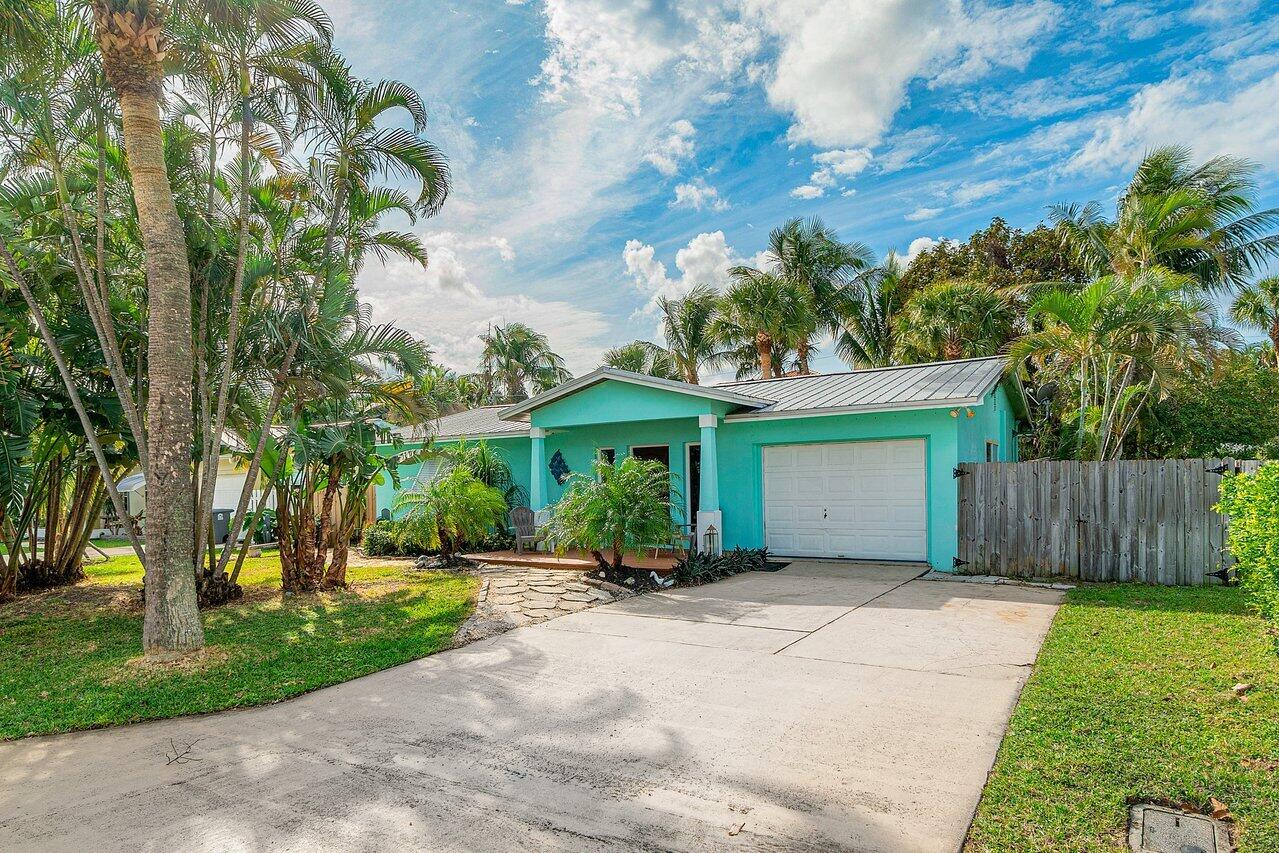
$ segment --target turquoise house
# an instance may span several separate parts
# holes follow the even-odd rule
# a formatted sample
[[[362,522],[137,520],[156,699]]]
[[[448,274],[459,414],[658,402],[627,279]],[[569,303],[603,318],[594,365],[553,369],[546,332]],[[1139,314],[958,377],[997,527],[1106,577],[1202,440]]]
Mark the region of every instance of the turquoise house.
[[[957,553],[957,492],[953,471],[960,462],[1016,461],[1018,424],[1026,414],[1022,389],[1002,358],[986,358],[700,386],[605,367],[514,405],[485,407],[446,416],[430,426],[437,443],[484,439],[505,457],[526,490],[534,511],[551,512],[571,472],[589,472],[595,458],[617,459],[627,454],[662,461],[671,470],[683,517],[703,544],[717,540],[722,547],[764,547],[783,556],[926,562],[948,572]],[[377,488],[377,511],[392,508],[395,491],[388,483]],[[405,487],[434,473],[430,462],[425,471],[406,470]]]

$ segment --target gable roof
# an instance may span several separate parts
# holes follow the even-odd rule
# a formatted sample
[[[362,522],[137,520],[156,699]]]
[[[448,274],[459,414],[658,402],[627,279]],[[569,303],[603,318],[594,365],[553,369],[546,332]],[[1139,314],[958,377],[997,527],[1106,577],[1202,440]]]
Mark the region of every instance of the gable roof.
[[[562,384],[552,389],[503,409],[499,414],[500,418],[527,420],[529,413],[535,409],[604,381],[615,381],[679,393],[702,398],[715,400],[751,409],[766,407],[771,401],[752,394],[741,393],[728,387],[696,385],[676,380],[664,379],[610,367],[601,367],[590,373]]]
[[[740,418],[809,414],[830,414],[944,407],[979,403],[1004,375],[1008,362],[1002,357],[983,358],[869,369],[833,374],[822,374],[728,383],[716,387],[771,400],[771,404],[756,411],[728,416]]]
[[[527,423],[502,420],[499,416],[506,405],[480,407],[451,414],[419,425],[398,428],[397,433],[406,440],[421,441],[430,436],[439,439],[486,438],[527,435],[530,427]]]

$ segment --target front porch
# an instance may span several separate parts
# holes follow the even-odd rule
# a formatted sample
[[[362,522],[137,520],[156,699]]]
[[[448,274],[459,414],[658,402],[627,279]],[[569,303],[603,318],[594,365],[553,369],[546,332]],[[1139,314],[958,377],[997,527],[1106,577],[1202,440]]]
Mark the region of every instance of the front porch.
[[[597,568],[597,563],[589,553],[578,549],[569,549],[562,556],[551,552],[532,552],[518,553],[511,550],[466,554],[467,559],[486,564],[516,566],[577,572],[591,571]],[[629,552],[624,558],[624,564],[629,568],[665,574],[673,570],[679,558],[668,553],[661,553],[655,558],[651,548],[639,553]],[[613,551],[605,551],[605,558],[611,560]]]

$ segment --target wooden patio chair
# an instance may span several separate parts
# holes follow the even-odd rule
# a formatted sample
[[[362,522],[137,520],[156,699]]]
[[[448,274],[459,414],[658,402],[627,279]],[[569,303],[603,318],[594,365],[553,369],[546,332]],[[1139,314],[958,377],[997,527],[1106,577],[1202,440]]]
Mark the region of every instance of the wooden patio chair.
[[[530,508],[521,506],[513,509],[510,514],[515,541],[517,554],[523,554],[525,543],[529,544],[535,552],[538,542],[542,541],[543,537],[537,529],[535,514]]]
[[[658,558],[662,549],[669,550],[673,556],[680,557],[686,556],[691,549],[691,545],[694,535],[691,524],[683,524],[679,526],[679,531],[669,543],[658,543],[653,546],[653,559]]]

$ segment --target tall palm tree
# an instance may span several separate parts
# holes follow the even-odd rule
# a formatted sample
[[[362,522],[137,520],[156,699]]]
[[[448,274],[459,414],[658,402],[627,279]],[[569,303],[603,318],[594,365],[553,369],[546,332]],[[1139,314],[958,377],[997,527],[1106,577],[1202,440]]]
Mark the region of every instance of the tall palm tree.
[[[982,283],[967,281],[944,281],[932,285],[912,295],[899,316],[896,326],[895,356],[906,363],[968,358],[992,355],[1000,351],[1014,335],[1016,316],[1011,304],[1003,294]]]
[[[680,379],[681,375],[669,352],[652,342],[637,340],[609,350],[603,356],[603,365],[633,372],[666,379]]]
[[[308,58],[319,68],[323,85],[319,87],[317,103],[312,106],[314,119],[308,128],[315,157],[311,172],[320,179],[329,195],[330,217],[326,228],[325,255],[332,261],[332,244],[338,236],[348,196],[354,188],[367,191],[374,176],[385,172],[417,183],[419,191],[413,205],[428,215],[438,212],[450,190],[448,165],[438,148],[418,135],[425,129],[427,117],[421,98],[410,86],[389,79],[375,84],[353,77],[344,60],[330,52]],[[395,109],[408,113],[414,128],[381,127],[379,122]]]
[[[1195,292],[1199,287],[1194,278],[1158,267],[1127,277],[1106,275],[1081,290],[1057,290],[1044,293],[1030,307],[1027,318],[1038,327],[1013,343],[1009,353],[1016,364],[1031,363],[1043,375],[1075,390],[1073,395],[1063,397],[1064,423],[1074,423],[1078,459],[1118,459],[1126,439],[1144,407],[1170,382],[1208,366],[1210,353],[1205,344],[1215,334],[1208,319],[1212,304]]]
[[[206,353],[197,362],[197,380],[201,393],[204,472],[200,489],[196,554],[200,553],[209,528],[218,466],[212,463],[220,451],[229,410],[231,382],[236,358],[245,270],[249,249],[249,195],[252,183],[252,155],[255,150],[271,155],[272,144],[263,138],[262,125],[272,126],[281,140],[287,140],[290,132],[283,117],[291,104],[300,118],[313,88],[313,73],[306,60],[314,55],[313,40],[319,38],[321,49],[331,41],[332,25],[321,7],[305,0],[244,0],[210,5],[209,26],[196,27],[193,36],[199,43],[199,54],[208,57],[204,74],[190,76],[205,80],[211,114],[217,114],[218,101],[224,101],[226,118],[238,120],[236,189],[238,229],[231,289],[228,297],[224,363],[210,422],[206,383]],[[214,176],[218,170],[218,124],[209,121],[209,192],[207,216],[212,218]],[[200,292],[200,331],[209,325],[207,273]]]
[[[1157,266],[1193,277],[1204,289],[1218,289],[1241,285],[1259,264],[1279,250],[1279,208],[1256,210],[1256,164],[1234,157],[1217,157],[1195,167],[1189,147],[1171,146],[1158,148],[1147,155],[1119,199],[1114,220],[1106,219],[1098,203],[1059,205],[1051,209],[1050,217],[1061,231],[1065,241],[1094,276],[1114,274],[1128,277]]]
[[[783,375],[781,361],[775,358],[775,348],[784,352],[795,348],[800,341],[811,340],[817,326],[817,315],[808,294],[798,285],[779,276],[748,268],[740,268],[733,273],[735,281],[724,294],[712,323],[712,334],[728,349],[754,353],[760,376],[766,379]]]
[[[509,323],[503,326],[494,327],[481,337],[484,347],[481,359],[482,369],[498,384],[505,386],[506,402],[516,402],[527,398],[530,392],[537,393],[547,390],[571,378],[560,356],[553,352],[546,336],[521,323]]]
[[[1236,298],[1230,309],[1232,319],[1239,325],[1257,330],[1269,337],[1273,348],[1272,355],[1279,368],[1279,276],[1268,276],[1244,287]]]
[[[711,328],[719,299],[718,291],[706,284],[698,284],[681,299],[673,300],[666,297],[659,298],[658,306],[662,316],[662,333],[667,345],[667,351],[683,379],[690,384],[698,384],[701,365],[714,362],[718,355],[718,345]]]
[[[895,253],[891,253],[882,265],[862,272],[849,285],[852,298],[847,300],[836,343],[836,353],[853,367],[883,367],[893,364],[895,344],[895,327],[899,315],[907,303],[910,292],[903,280],[904,267]]]
[[[191,560],[194,549],[194,505],[189,443],[194,432],[191,379],[194,371],[192,335],[191,282],[186,239],[170,185],[165,158],[160,108],[164,58],[171,42],[167,28],[169,4],[160,0],[92,0],[95,28],[106,77],[116,91],[122,115],[124,141],[146,260],[149,315],[147,364],[150,389],[147,402],[148,457],[146,475],[148,488],[147,563],[145,574],[146,612],[143,625],[143,648],[149,654],[165,655],[200,648],[204,643]]]
[[[805,294],[815,313],[818,329],[837,336],[852,297],[847,288],[848,282],[857,274],[869,268],[874,261],[870,248],[860,243],[845,243],[817,217],[806,220],[794,217],[770,233],[769,247],[765,255],[765,266],[769,272],[789,282]],[[799,374],[810,373],[809,363],[812,346],[811,337],[801,337],[795,341],[796,365]],[[746,273],[753,268],[740,266],[729,271],[738,274]]]

